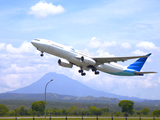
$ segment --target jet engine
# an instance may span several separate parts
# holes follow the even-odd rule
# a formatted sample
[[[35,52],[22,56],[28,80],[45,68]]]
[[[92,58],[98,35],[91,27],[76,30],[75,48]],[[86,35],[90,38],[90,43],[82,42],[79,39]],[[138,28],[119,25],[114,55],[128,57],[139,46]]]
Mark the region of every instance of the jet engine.
[[[81,61],[88,65],[95,65],[96,64],[95,60],[94,60],[91,58],[82,56],[81,59]]]
[[[73,67],[73,63],[72,65],[69,61],[65,60],[61,59],[63,60],[59,59],[58,62],[59,65],[63,67],[72,68]]]

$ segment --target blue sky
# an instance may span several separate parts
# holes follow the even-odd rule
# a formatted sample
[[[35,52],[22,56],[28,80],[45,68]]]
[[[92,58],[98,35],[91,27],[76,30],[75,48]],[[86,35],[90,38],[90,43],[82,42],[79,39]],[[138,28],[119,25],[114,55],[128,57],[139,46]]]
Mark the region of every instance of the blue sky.
[[[99,90],[126,96],[150,99],[160,99],[159,90],[160,92],[160,76],[159,72],[160,60],[159,56],[160,54],[160,33],[159,35],[160,27],[160,1],[158,0],[112,0],[99,0],[95,1],[91,0],[83,0],[79,1],[67,0],[47,0],[43,1],[37,0],[28,1],[10,0],[0,0],[0,11],[0,82],[1,80],[0,89],[1,93],[26,86],[34,82],[40,78],[45,74],[49,72],[54,72],[66,75],[77,80],[90,87]],[[87,72],[87,76],[83,77],[77,72],[79,68],[75,67],[71,69],[63,68],[57,65],[58,58],[47,54],[42,58],[38,55],[40,54],[29,42],[36,38],[48,39],[65,45],[72,46],[76,49],[97,56],[126,56],[141,55],[149,53],[152,53],[142,70],[145,71],[155,71],[159,73],[155,74],[147,75],[143,77],[122,77],[109,75],[101,72],[99,76],[95,76],[91,71]],[[131,60],[124,63],[119,62],[119,64],[126,66],[135,61]]]

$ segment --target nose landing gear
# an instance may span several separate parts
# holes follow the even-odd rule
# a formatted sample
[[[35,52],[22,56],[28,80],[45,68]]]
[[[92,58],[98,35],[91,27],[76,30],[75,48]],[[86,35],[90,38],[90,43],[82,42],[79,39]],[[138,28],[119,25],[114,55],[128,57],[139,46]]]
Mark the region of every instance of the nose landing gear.
[[[44,55],[42,51],[41,52],[40,56],[43,57]]]

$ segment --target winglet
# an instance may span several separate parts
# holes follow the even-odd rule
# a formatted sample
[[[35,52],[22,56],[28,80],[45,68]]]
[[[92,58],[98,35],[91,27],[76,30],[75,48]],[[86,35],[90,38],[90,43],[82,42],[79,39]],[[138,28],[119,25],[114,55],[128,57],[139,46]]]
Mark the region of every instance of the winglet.
[[[145,56],[149,57],[152,53],[150,53]]]

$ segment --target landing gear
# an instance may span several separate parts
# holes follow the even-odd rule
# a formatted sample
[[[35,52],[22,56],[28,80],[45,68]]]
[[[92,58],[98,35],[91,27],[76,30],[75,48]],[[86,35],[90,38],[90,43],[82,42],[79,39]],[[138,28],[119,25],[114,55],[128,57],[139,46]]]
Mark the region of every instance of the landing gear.
[[[42,51],[40,55],[42,58],[44,55]]]
[[[77,72],[82,73],[83,73],[83,69],[81,69]]]
[[[96,73],[94,74],[97,75],[99,74],[99,70],[98,72],[96,68],[92,68],[92,71]]]
[[[85,76],[87,74],[85,73],[81,73],[82,76]]]
[[[95,71],[95,75],[98,75],[99,73],[99,71]]]
[[[81,69],[77,72],[81,73],[82,76],[85,76],[86,75],[85,71],[84,73],[82,68],[79,68]]]
[[[96,68],[92,68],[92,70],[94,73],[97,69]]]
[[[45,55],[43,53],[39,55],[42,57]]]
[[[97,67],[92,66],[88,66],[88,68],[90,68],[95,74],[96,75],[100,74],[99,73],[99,71],[95,68]],[[78,69],[79,74],[80,72],[82,76],[85,76],[86,74],[82,68],[81,66],[79,71]]]

